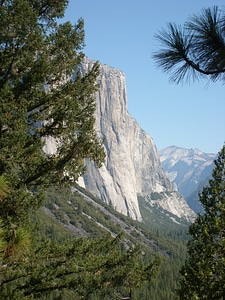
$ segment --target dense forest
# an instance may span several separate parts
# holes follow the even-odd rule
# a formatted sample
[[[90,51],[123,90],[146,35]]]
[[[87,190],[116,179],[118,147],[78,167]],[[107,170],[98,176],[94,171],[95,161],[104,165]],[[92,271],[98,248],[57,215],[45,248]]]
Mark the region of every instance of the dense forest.
[[[98,89],[97,79],[99,74],[99,64],[97,63],[83,74],[79,67],[85,55],[81,51],[84,45],[84,20],[80,19],[75,26],[69,22],[58,24],[58,19],[62,18],[69,1],[35,0],[2,0],[0,4],[0,23],[1,27],[0,42],[0,87],[1,91],[0,114],[0,274],[1,299],[81,299],[111,297],[133,297],[137,289],[144,285],[149,286],[159,269],[161,259],[171,255],[160,236],[154,241],[155,233],[139,226],[121,215],[116,223],[112,213],[103,214],[97,211],[103,203],[93,210],[90,205],[90,198],[71,191],[80,175],[85,172],[85,158],[94,161],[99,168],[105,159],[103,141],[98,138],[94,128],[95,96]],[[55,151],[45,151],[45,144],[50,140],[55,142]]]
[[[178,288],[180,276],[179,271],[186,257],[186,243],[188,239],[187,233],[189,224],[177,218],[174,223],[174,216],[167,213],[151,207],[144,198],[139,198],[139,201],[143,222],[137,222],[117,212],[113,208],[89,193],[81,187],[77,186],[72,195],[67,191],[60,192],[54,189],[49,190],[48,197],[44,207],[39,210],[37,217],[39,221],[41,231],[43,235],[47,234],[52,239],[56,238],[61,242],[78,236],[87,238],[96,239],[106,236],[109,232],[115,236],[122,234],[121,247],[128,245],[139,245],[142,253],[142,259],[147,262],[151,261],[154,256],[160,258],[160,267],[153,280],[150,284],[146,283],[134,289],[132,293],[132,299],[176,299],[176,289]],[[90,299],[116,299],[113,290],[104,296],[96,292]],[[121,295],[128,295],[128,288],[120,289],[116,292]],[[71,292],[64,290],[65,299],[73,299]],[[86,195],[91,198],[92,202],[88,201],[85,197]],[[57,293],[55,292],[51,295],[54,298]]]
[[[225,223],[224,195],[225,169],[225,145],[219,153],[211,179],[200,195],[200,200],[205,212],[198,216],[193,224],[189,224],[164,211],[152,207],[148,202],[148,197],[138,197],[143,222],[135,221],[117,212],[111,207],[76,185],[77,180],[85,171],[85,160],[92,160],[99,168],[105,160],[104,140],[99,139],[94,127],[95,97],[98,87],[99,64],[95,63],[84,75],[81,71],[80,66],[84,57],[84,20],[80,18],[75,25],[68,22],[59,24],[58,20],[63,17],[68,0],[0,0],[0,7],[0,220],[0,299],[21,299],[160,299],[225,299],[224,283],[225,279],[224,255],[225,243],[224,229]],[[204,10],[202,14],[186,24],[184,31],[172,24],[157,37],[167,49],[158,52],[154,57],[164,71],[172,72],[172,80],[179,83],[191,69],[192,74],[208,75],[213,80],[224,80],[225,34],[225,17],[215,8]],[[55,141],[55,151],[44,151],[47,141]]]

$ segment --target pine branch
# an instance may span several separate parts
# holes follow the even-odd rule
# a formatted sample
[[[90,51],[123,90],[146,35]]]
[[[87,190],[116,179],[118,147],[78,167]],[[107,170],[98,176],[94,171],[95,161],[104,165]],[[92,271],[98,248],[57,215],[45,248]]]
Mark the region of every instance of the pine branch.
[[[131,300],[131,298],[129,297],[123,297],[119,295],[119,294],[114,292],[114,296],[115,295],[117,299],[122,300]]]

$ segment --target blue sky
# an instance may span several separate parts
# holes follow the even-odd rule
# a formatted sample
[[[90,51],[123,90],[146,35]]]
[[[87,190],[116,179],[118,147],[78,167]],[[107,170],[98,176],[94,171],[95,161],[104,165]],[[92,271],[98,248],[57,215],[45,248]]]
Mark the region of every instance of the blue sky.
[[[70,20],[74,25],[81,16],[85,23],[85,47],[83,51],[88,57],[123,71],[126,75],[128,102],[128,110],[141,126],[153,139],[158,150],[173,145],[186,148],[197,148],[207,153],[216,153],[220,151],[225,141],[225,85],[221,82],[213,83],[208,80],[187,84],[179,85],[169,83],[168,75],[156,68],[152,55],[153,51],[157,51],[158,45],[154,35],[169,22],[173,22],[177,24],[182,24],[191,16],[200,12],[202,8],[216,5],[225,9],[224,1],[194,0],[185,1],[177,0],[160,0],[156,1],[144,0],[70,0],[65,16],[65,20]]]

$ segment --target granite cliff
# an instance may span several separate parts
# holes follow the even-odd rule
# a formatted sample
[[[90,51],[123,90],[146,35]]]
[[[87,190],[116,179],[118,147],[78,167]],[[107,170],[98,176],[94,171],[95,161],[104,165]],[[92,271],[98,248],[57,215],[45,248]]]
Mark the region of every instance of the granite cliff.
[[[100,138],[104,139],[104,144],[106,155],[106,160],[102,167],[99,169],[91,162],[86,161],[87,171],[79,183],[92,193],[113,206],[116,210],[137,220],[141,220],[137,196],[140,195],[146,197],[146,201],[151,201],[151,205],[159,206],[180,217],[189,220],[193,220],[194,214],[180,194],[172,188],[173,186],[165,174],[162,167],[156,147],[151,137],[142,129],[134,118],[129,114],[127,107],[127,98],[125,76],[123,72],[115,69],[106,65],[101,65],[101,72],[99,78],[99,90],[96,96],[96,121],[95,128]],[[83,72],[93,65],[93,61],[85,59],[82,68]],[[152,200],[150,196],[153,193],[161,194],[160,201]]]

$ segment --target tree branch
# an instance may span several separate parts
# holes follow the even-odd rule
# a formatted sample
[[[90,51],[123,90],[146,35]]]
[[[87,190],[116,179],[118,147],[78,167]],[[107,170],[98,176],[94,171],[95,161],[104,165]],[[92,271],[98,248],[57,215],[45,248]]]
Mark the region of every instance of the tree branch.
[[[119,295],[119,294],[114,292],[114,296],[115,295],[117,299],[122,300],[131,300],[131,298],[129,297],[123,297]]]

